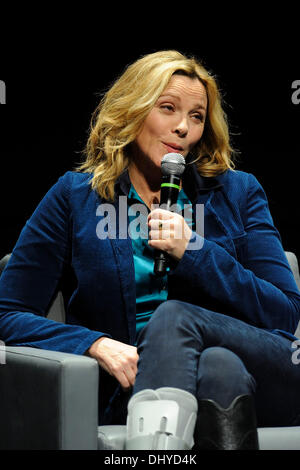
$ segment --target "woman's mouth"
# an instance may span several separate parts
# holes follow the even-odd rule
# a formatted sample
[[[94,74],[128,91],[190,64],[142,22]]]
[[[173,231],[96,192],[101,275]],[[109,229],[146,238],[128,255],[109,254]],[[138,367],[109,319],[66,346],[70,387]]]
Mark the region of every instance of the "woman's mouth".
[[[164,145],[167,149],[169,153],[175,152],[176,153],[181,153],[183,150],[184,149],[180,146],[174,143],[163,143]]]

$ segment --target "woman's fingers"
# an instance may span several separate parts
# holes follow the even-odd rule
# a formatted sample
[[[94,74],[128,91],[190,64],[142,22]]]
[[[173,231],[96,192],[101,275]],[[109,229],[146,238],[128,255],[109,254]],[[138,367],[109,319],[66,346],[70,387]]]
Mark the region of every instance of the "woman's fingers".
[[[156,209],[150,213],[148,217],[149,235],[149,245],[157,249],[165,251],[170,255],[179,261],[183,255],[191,237],[192,232],[182,216],[180,214],[160,209]]]
[[[94,343],[89,349],[88,353],[97,360],[102,368],[108,372],[108,373],[116,378],[124,389],[128,389],[134,385],[137,369],[138,356],[136,347],[117,341],[107,337],[102,337]]]

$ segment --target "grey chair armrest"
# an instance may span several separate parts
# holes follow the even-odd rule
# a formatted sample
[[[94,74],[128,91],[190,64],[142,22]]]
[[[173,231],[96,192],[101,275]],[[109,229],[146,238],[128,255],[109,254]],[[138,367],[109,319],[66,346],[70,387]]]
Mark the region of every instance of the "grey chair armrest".
[[[5,361],[3,361],[3,351],[0,369],[0,449],[79,449],[96,450],[98,446],[97,438],[98,424],[98,393],[99,367],[97,361],[89,357],[59,352],[49,351],[25,347],[5,347]]]
[[[293,426],[289,427],[280,427],[258,428],[258,432],[259,446],[260,450],[300,450],[300,426]]]

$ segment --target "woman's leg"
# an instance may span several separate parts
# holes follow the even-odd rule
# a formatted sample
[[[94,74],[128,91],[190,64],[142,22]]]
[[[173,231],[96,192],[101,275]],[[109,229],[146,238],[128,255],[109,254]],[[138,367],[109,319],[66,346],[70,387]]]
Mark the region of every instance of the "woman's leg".
[[[300,407],[298,396],[298,386],[300,379],[300,367],[292,363],[291,342],[287,339],[247,324],[237,319],[182,302],[172,300],[162,304],[155,312],[138,339],[138,350],[140,357],[137,376],[133,393],[148,388],[172,387],[184,389],[200,399],[209,394],[206,398],[217,398],[213,391],[217,389],[214,384],[218,381],[223,380],[224,399],[228,401],[235,395],[240,394],[240,387],[253,393],[256,381],[255,397],[258,423],[259,426],[293,425],[299,423]],[[234,352],[230,357],[226,354],[226,373],[220,375],[221,367],[214,383],[213,374],[208,375],[208,349],[217,347]],[[240,376],[233,381],[229,376],[234,373]]]
[[[218,346],[207,348],[201,353],[198,368],[198,373],[196,387],[198,400],[205,399],[209,399],[213,400],[223,408],[227,408],[237,396],[244,395],[253,395],[255,392],[255,381],[246,369],[243,363],[237,355],[228,349]]]

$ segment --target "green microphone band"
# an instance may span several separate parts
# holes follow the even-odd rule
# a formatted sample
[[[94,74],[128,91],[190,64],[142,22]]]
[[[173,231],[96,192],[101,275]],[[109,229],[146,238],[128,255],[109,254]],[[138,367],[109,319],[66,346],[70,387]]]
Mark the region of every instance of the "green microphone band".
[[[173,187],[179,190],[180,190],[180,186],[172,183],[163,183],[162,182],[161,187]]]

